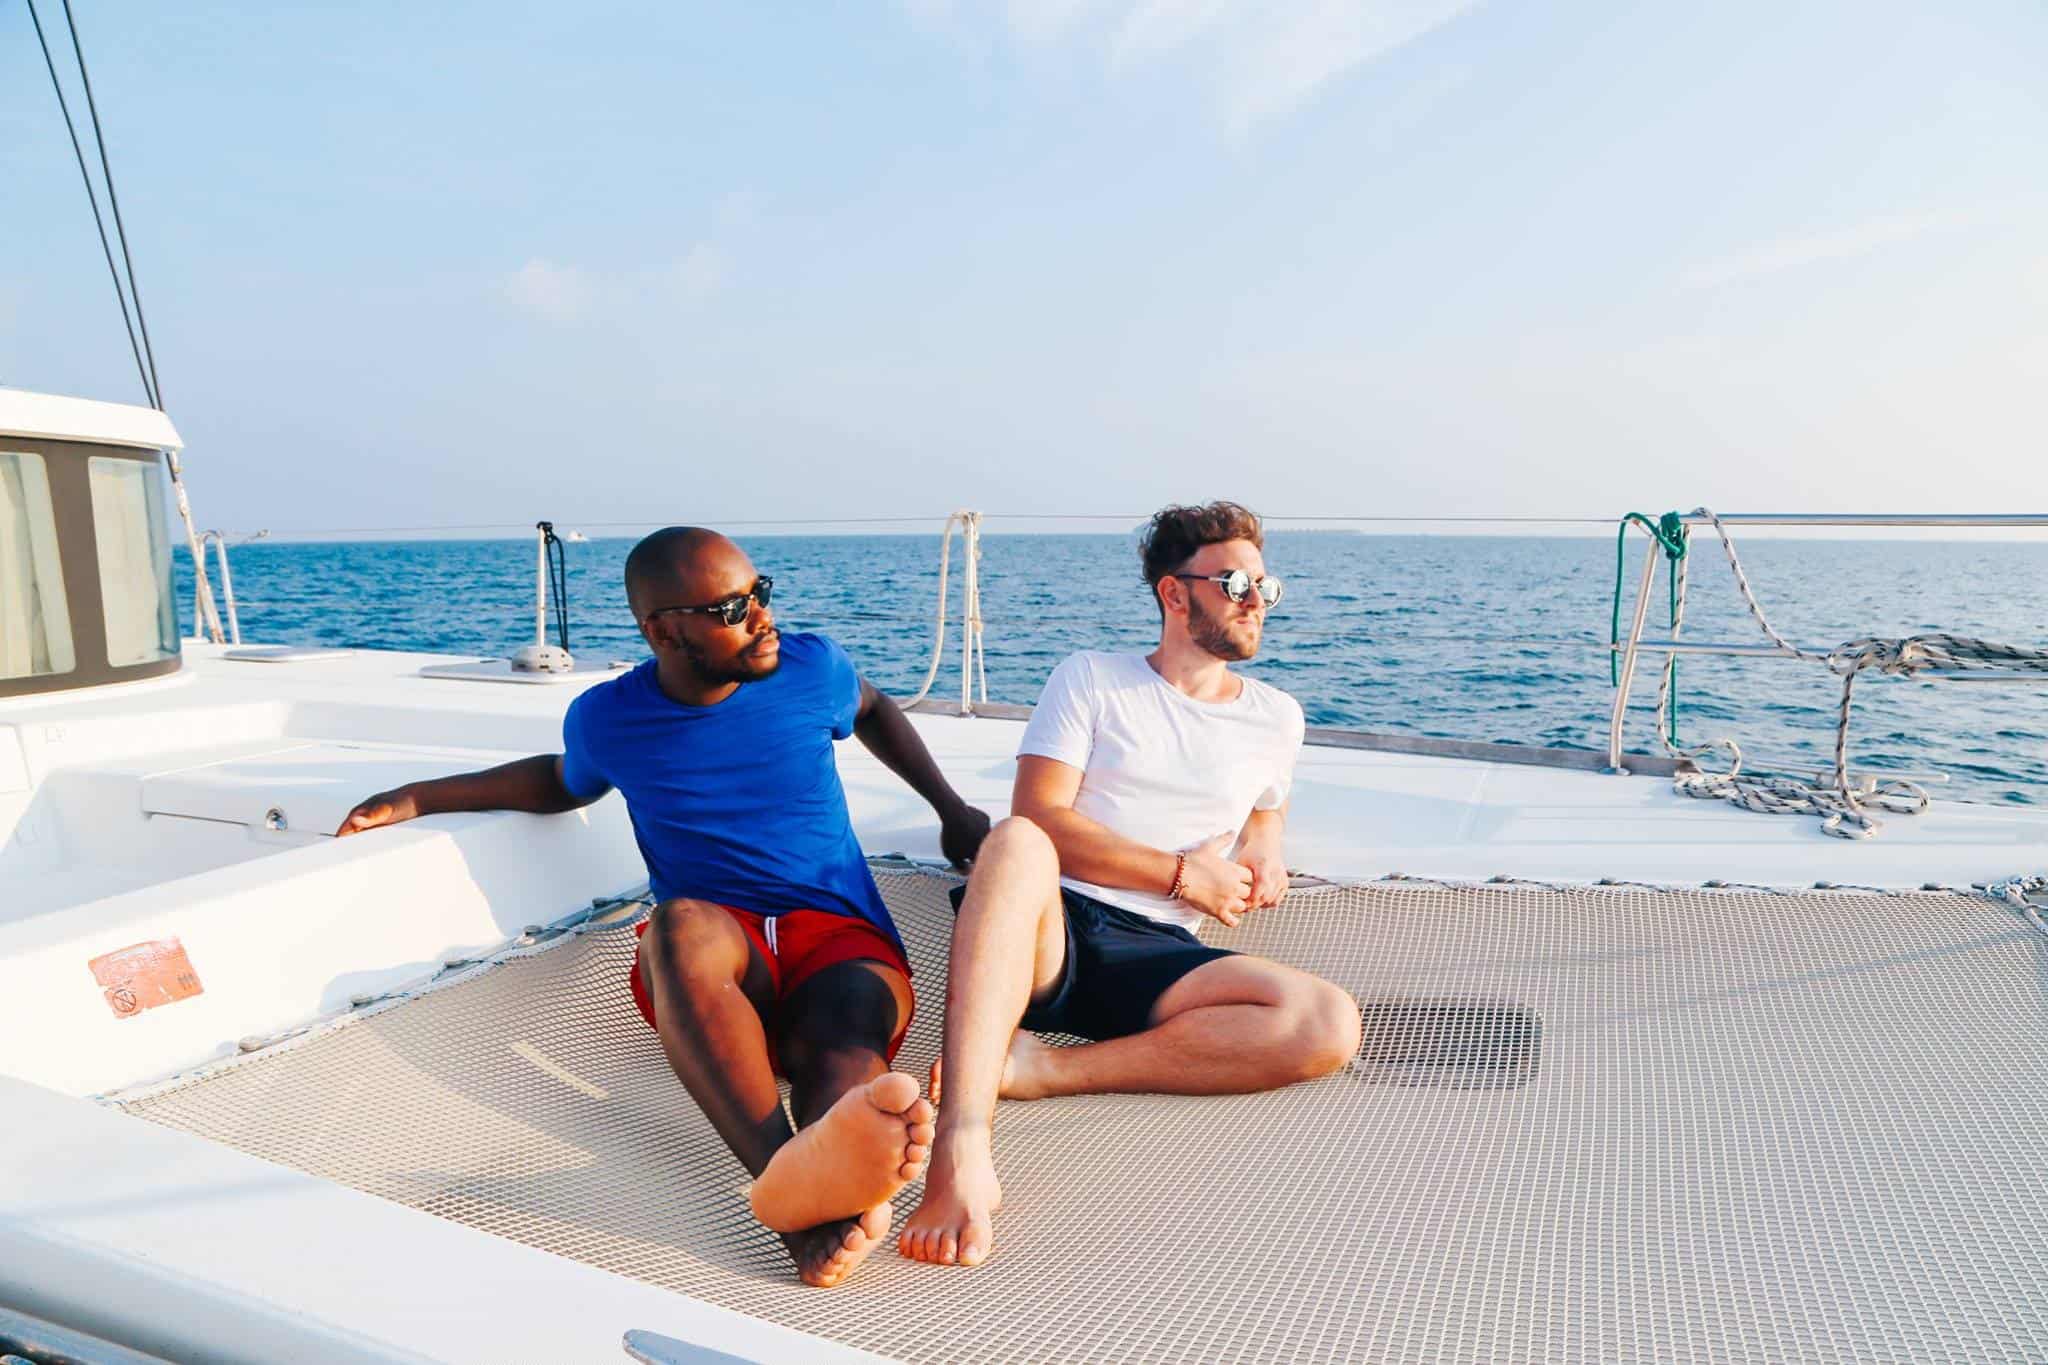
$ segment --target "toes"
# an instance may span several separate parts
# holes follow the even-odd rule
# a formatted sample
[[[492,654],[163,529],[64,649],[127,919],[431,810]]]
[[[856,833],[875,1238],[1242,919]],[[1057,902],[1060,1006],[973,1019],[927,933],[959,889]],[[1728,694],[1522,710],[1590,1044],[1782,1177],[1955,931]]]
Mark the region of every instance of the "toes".
[[[941,1102],[942,1079],[942,1060],[934,1061],[930,1070],[928,1087],[931,1102],[935,1105]]]
[[[905,1148],[904,1153],[904,1162],[906,1166],[913,1166],[922,1167],[930,1155],[930,1147],[923,1145],[914,1144]]]
[[[931,1103],[922,1099],[917,1099],[905,1109],[900,1111],[908,1124],[914,1129],[919,1127],[932,1128],[935,1116],[935,1111]]]
[[[958,1239],[952,1232],[946,1232],[939,1238],[938,1258],[941,1263],[948,1264],[954,1264],[957,1260]]]
[[[869,1100],[878,1110],[893,1114],[911,1113],[910,1122],[915,1123],[928,1121],[930,1117],[930,1106],[919,1098],[919,1089],[914,1078],[899,1072],[889,1072],[870,1081],[866,1091]],[[920,1108],[924,1110],[923,1116],[916,1116],[914,1111]]]
[[[934,1123],[913,1123],[908,1130],[908,1136],[910,1143],[929,1148],[935,1140],[936,1132]]]
[[[961,1239],[961,1265],[981,1265],[989,1253],[989,1225],[971,1221]]]
[[[899,1251],[901,1255],[914,1260],[927,1261],[931,1260],[931,1232],[923,1227],[912,1226],[906,1228],[899,1241]]]

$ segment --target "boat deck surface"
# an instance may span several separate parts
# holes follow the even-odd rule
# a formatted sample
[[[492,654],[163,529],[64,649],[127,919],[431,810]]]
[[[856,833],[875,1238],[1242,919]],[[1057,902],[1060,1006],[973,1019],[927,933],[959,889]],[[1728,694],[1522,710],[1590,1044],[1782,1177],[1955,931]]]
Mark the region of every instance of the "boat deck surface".
[[[450,1219],[773,1321],[901,1359],[1567,1361],[2020,1360],[2048,1355],[2048,1162],[2048,938],[2015,912],[1970,895],[1379,884],[1300,890],[1229,940],[1339,981],[1362,1001],[1367,1026],[1361,1055],[1340,1074],[1268,1095],[1218,1099],[1102,1096],[1000,1106],[997,1155],[1006,1197],[992,1260],[975,1271],[911,1264],[884,1248],[844,1287],[820,1292],[796,1285],[777,1242],[746,1215],[741,1171],[682,1092],[622,987],[634,940],[626,924],[596,925],[523,948],[414,997],[135,1098],[127,1111]],[[944,876],[884,871],[880,879],[911,949],[923,1003],[899,1065],[919,1070],[935,1057],[949,922]]]
[[[1661,778],[1310,743],[1300,761],[1288,824],[1291,865],[1328,877],[1367,878],[1395,872],[1475,880],[1493,876],[1589,881],[1605,878],[1696,884],[1710,879],[1792,886],[1824,880],[1853,885],[1964,885],[2034,870],[2048,837],[2048,809],[1944,801],[1940,784],[1929,787],[1936,803],[1924,816],[1890,816],[1874,839],[1851,841],[1825,837],[1814,818],[1760,816],[1721,802],[1686,799]],[[605,674],[549,686],[426,678],[419,670],[450,664],[450,656],[367,650],[287,665],[236,661],[220,647],[186,642],[187,669],[175,678],[103,695],[28,699],[0,705],[0,760],[11,752],[5,729],[16,727],[33,766],[77,762],[78,736],[149,714],[161,736],[198,735],[232,725],[301,742],[364,742],[418,749],[456,746],[499,754],[558,750],[562,712],[577,693]],[[948,777],[967,798],[998,816],[1007,812],[1019,721],[944,715],[942,702],[912,717]],[[937,830],[928,807],[855,742],[840,745],[840,766],[858,833],[869,853],[938,857]],[[297,829],[330,829],[362,790],[341,782],[304,801]],[[451,757],[443,767],[454,772],[478,761]],[[72,732],[68,746],[46,742],[61,729]]]
[[[702,1122],[620,989],[630,936],[616,925],[551,939],[392,1003],[353,1008],[645,877],[617,797],[568,816],[446,815],[359,840],[323,836],[369,790],[558,748],[562,711],[585,683],[522,685],[422,676],[447,657],[370,651],[279,665],[190,644],[180,676],[102,692],[0,704],[0,951],[7,1078],[35,1090],[37,1157],[0,1177],[0,1219],[24,1285],[104,1335],[203,1355],[265,1302],[281,1343],[235,1359],[414,1359],[511,1360],[542,1331],[614,1348],[622,1330],[663,1327],[713,1348],[779,1330],[723,1317],[717,1305],[900,1358],[1611,1359],[2042,1358],[2048,1123],[2043,937],[2010,909],[1950,889],[2041,870],[2048,810],[1942,804],[1857,843],[1824,837],[1817,823],[1684,799],[1660,778],[1313,742],[1301,757],[1288,825],[1291,865],[1356,888],[1310,888],[1217,941],[1299,963],[1347,986],[1367,1010],[1367,1044],[1352,1068],[1322,1082],[1238,1100],[1099,1097],[1003,1108],[998,1153],[1008,1198],[992,1263],[972,1272],[906,1265],[885,1250],[841,1290],[805,1291],[743,1207],[740,1170]],[[960,792],[995,816],[1006,813],[1020,723],[925,711],[912,720]],[[870,854],[938,855],[931,811],[855,742],[838,754],[856,830]],[[883,873],[918,967],[921,1008],[903,1059],[914,1070],[935,1055],[948,921],[939,878]],[[206,991],[137,1019],[116,1018],[86,964],[124,946],[177,938]],[[529,1284],[562,1285],[546,1320],[434,1316],[462,1268],[510,1264]],[[365,1293],[345,1274],[292,1274],[313,1226],[338,1266],[373,1265],[398,1287]],[[345,1020],[241,1058],[243,1044],[339,1011]],[[155,1301],[103,1294],[146,1273],[178,1286]],[[138,1203],[104,1210],[100,1188],[118,1168]],[[132,1124],[83,1098],[118,1089]],[[32,1269],[60,1250],[79,1268],[61,1277]],[[1906,894],[1815,892],[1818,881]],[[1703,890],[1709,880],[1796,890]],[[1392,872],[1458,884],[1374,881]]]

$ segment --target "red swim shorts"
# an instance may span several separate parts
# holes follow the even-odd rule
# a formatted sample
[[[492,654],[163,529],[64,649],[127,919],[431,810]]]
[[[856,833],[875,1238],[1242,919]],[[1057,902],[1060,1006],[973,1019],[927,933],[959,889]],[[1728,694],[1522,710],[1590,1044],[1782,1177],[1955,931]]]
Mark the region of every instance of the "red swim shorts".
[[[775,1001],[783,1002],[806,981],[829,967],[848,961],[873,961],[895,968],[909,979],[912,970],[899,944],[877,926],[859,917],[823,911],[799,910],[768,916],[729,906],[721,906],[735,920],[769,967]],[[654,1003],[644,982],[637,957],[627,973],[633,1001],[650,1028],[656,1027]],[[905,1015],[888,1045],[887,1058],[892,1062],[907,1033],[911,1017]],[[642,921],[635,933],[643,939],[651,921]]]

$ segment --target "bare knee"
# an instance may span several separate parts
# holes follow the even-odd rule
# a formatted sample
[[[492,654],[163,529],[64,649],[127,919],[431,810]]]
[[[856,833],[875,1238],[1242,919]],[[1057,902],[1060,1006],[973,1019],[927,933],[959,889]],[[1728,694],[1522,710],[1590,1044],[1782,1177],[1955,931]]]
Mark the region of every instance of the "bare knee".
[[[1318,981],[1289,1006],[1294,1021],[1292,1057],[1296,1060],[1299,1079],[1310,1079],[1332,1073],[1349,1063],[1360,1048],[1362,1023],[1358,1005],[1347,992],[1326,982]]]
[[[678,898],[662,902],[653,910],[645,940],[648,965],[658,971],[671,971],[687,975],[704,974],[729,975],[744,968],[747,960],[747,942],[735,919],[722,907],[706,901]]]
[[[1013,815],[997,823],[984,841],[975,859],[975,874],[994,876],[997,870],[1057,875],[1058,866],[1056,850],[1050,838],[1041,827],[1026,817]]]
[[[1051,840],[1041,828],[1026,818],[1012,816],[995,825],[976,856],[961,913],[1037,916],[1056,898],[1058,883],[1058,858]]]

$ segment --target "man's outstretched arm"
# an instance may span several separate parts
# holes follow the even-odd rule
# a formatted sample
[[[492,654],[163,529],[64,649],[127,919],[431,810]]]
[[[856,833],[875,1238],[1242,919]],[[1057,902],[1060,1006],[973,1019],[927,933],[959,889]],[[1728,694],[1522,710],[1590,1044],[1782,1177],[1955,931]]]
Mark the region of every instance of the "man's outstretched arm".
[[[459,811],[514,810],[545,814],[563,812],[590,804],[604,793],[582,798],[570,792],[563,780],[561,755],[548,754],[521,759],[487,770],[412,783],[367,798],[352,809],[335,833],[340,837],[426,815]]]
[[[963,866],[972,859],[991,827],[988,814],[966,804],[943,775],[921,737],[898,706],[863,678],[854,734],[863,746],[930,804],[941,820],[941,849],[954,866]]]
[[[1081,768],[1036,754],[1020,754],[1012,804],[1013,814],[1030,820],[1046,832],[1054,844],[1062,873],[1099,885],[1168,895],[1180,866],[1180,854],[1137,843],[1073,809],[1083,775]],[[1235,926],[1251,900],[1253,873],[1229,855],[1233,836],[1225,833],[1187,852],[1181,900],[1228,926]]]

